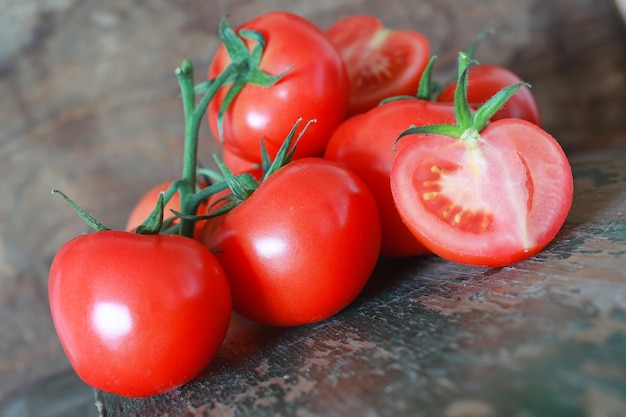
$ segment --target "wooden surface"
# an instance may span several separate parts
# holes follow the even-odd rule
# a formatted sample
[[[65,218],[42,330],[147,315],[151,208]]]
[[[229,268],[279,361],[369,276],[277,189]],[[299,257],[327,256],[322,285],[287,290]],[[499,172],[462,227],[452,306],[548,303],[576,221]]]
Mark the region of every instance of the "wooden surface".
[[[143,400],[131,400],[99,392],[97,397],[104,416],[273,416],[405,416],[489,417],[494,416],[626,416],[626,197],[626,145],[610,150],[593,153],[572,159],[575,181],[575,200],[569,219],[556,240],[538,256],[505,268],[491,269],[460,266],[435,258],[382,261],[363,295],[345,311],[326,322],[294,329],[272,329],[235,317],[223,350],[201,377],[184,387],[167,394]]]
[[[224,349],[202,380],[172,394],[133,404],[147,416],[168,408],[170,415],[239,415],[252,408],[264,415],[393,415],[439,415],[459,416],[626,415],[626,370],[622,352],[626,351],[626,204],[625,183],[626,37],[622,23],[609,0],[425,1],[326,0],[311,2],[221,0],[212,3],[191,1],[0,0],[0,217],[0,415],[95,415],[93,392],[75,379],[52,328],[47,302],[47,270],[54,253],[63,242],[87,229],[61,200],[50,195],[51,188],[62,189],[111,227],[121,227],[138,195],[156,182],[179,175],[182,126],[174,69],[184,57],[193,61],[201,78],[217,45],[217,22],[226,13],[234,25],[271,9],[286,8],[327,27],[337,18],[356,13],[375,13],[390,27],[419,29],[431,39],[441,81],[454,74],[455,54],[486,26],[495,28],[497,35],[480,45],[477,56],[482,62],[506,65],[533,84],[546,129],[560,141],[571,158],[576,176],[576,196],[570,217],[554,245],[531,260],[500,270],[470,269],[431,258],[382,264],[365,295],[346,312],[320,325],[288,330],[265,329],[237,319]],[[202,130],[201,156],[206,159],[216,150],[208,129]],[[100,395],[108,415],[118,415],[119,399]]]

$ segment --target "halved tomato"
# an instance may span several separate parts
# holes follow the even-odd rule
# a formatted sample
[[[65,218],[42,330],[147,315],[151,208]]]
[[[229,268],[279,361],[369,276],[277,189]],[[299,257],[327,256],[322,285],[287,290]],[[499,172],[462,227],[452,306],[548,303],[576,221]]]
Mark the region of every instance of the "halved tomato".
[[[435,254],[455,262],[492,267],[507,265],[536,254],[554,238],[564,222],[572,204],[573,182],[570,165],[561,147],[553,137],[533,123],[518,119],[506,119],[490,123],[483,131],[467,131],[461,139],[432,134],[408,143],[399,153],[391,170],[391,186],[393,197],[400,214],[409,228],[420,241]]]
[[[356,15],[339,20],[326,30],[326,35],[339,51],[346,65],[350,82],[350,101],[348,115],[362,113],[378,105],[382,99],[400,95],[415,95],[422,74],[430,57],[430,45],[428,39],[420,32],[405,30],[392,30],[384,27],[381,21],[375,17],[367,15]]]

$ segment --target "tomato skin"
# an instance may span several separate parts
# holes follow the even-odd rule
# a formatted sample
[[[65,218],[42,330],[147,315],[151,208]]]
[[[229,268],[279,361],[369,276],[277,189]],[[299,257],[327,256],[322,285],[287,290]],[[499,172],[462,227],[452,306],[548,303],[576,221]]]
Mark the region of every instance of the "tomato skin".
[[[508,265],[536,254],[554,238],[563,224],[571,207],[573,192],[572,172],[565,154],[555,139],[536,125],[521,119],[504,119],[492,123],[481,133],[478,146],[473,148],[462,141],[444,136],[430,135],[409,144],[400,152],[393,165],[391,175],[391,189],[400,214],[417,238],[434,253],[451,261],[473,265],[495,267]]]
[[[133,208],[127,220],[125,231],[133,231],[146,220],[156,206],[160,192],[166,192],[172,183],[172,181],[165,181],[148,190],[139,200]],[[176,217],[171,210],[181,212],[179,192],[176,192],[170,200],[164,206],[164,221]],[[194,231],[194,238],[198,238],[200,235],[205,222],[203,219],[195,222]],[[198,208],[198,213],[205,212],[207,204],[203,203]],[[180,220],[176,219],[173,223],[176,223]]]
[[[401,257],[430,253],[407,228],[396,209],[389,184],[391,169],[397,153],[393,148],[394,142],[399,135],[413,124],[420,125],[455,123],[454,108],[446,103],[438,103],[415,99],[403,99],[386,103],[367,112],[347,119],[335,132],[329,141],[324,158],[338,162],[352,170],[365,182],[377,201],[382,229],[382,244],[381,253],[386,256]],[[405,144],[415,139],[411,137],[406,137],[396,143],[399,151]]]
[[[430,57],[430,44],[428,39],[420,32],[405,30],[391,30],[385,27],[378,18],[368,15],[354,15],[337,21],[325,31],[326,35],[340,52],[347,68],[351,86],[350,102],[348,114],[352,115],[365,112],[377,106],[382,100],[393,96],[406,95],[414,96],[417,91],[420,79]]]
[[[212,254],[200,242],[177,235],[142,235],[120,231],[103,231],[79,236],[69,241],[58,251],[51,265],[49,276],[49,298],[52,317],[59,339],[76,373],[88,384],[95,388],[129,397],[145,397],[166,392],[190,380],[206,367],[220,348],[228,328],[231,311],[230,291],[223,270]]]
[[[263,171],[260,164],[246,160],[240,157],[228,149],[226,148],[222,148],[222,162],[230,169],[232,173],[236,175],[246,173],[250,173],[256,180],[260,179],[263,175]]]
[[[215,254],[225,271],[231,286],[234,310],[252,320],[274,326],[294,326],[323,320],[340,311],[355,299],[367,281],[377,261],[380,248],[380,227],[376,204],[369,190],[355,174],[336,163],[319,158],[305,158],[291,162],[269,177],[248,199],[224,216],[215,229],[203,235],[202,240]]]
[[[266,44],[260,66],[267,74],[278,75],[290,68],[284,77],[271,87],[265,87],[249,84],[244,87],[231,104],[223,119],[223,142],[225,147],[243,159],[253,162],[261,162],[260,142],[263,137],[269,155],[273,157],[298,119],[302,118],[304,124],[310,120],[317,120],[308,129],[298,146],[295,157],[316,156],[321,154],[331,134],[345,117],[349,96],[349,82],[345,66],[338,52],[317,26],[302,17],[286,12],[269,12],[242,25],[237,31],[243,28],[258,31],[264,36]],[[226,92],[226,88],[221,88],[208,107],[208,121],[214,136],[218,139],[217,114]],[[211,63],[208,76],[212,80],[231,62],[222,44]]]
[[[477,108],[484,103],[496,93],[505,87],[522,82],[522,81],[515,73],[504,67],[493,65],[476,65],[470,68],[469,74],[467,96],[468,101],[472,107]],[[535,99],[531,91],[527,86],[523,86],[507,102],[491,119],[491,121],[510,118],[523,119],[533,123],[539,126],[541,125],[539,110]],[[445,88],[439,95],[437,100],[441,102],[453,102],[456,83],[452,83]]]

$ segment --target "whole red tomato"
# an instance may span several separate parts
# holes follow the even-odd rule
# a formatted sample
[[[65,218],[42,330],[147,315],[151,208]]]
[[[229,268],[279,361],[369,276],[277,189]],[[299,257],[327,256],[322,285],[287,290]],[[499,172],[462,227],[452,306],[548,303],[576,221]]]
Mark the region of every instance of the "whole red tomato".
[[[155,186],[149,190],[141,197],[132,210],[127,220],[126,231],[135,231],[137,227],[145,221],[154,209],[161,192],[166,192],[172,183],[172,181],[166,181]],[[172,224],[176,224],[178,220],[171,210],[181,211],[179,192],[176,192],[173,196],[164,206],[164,221],[174,219]],[[194,238],[198,238],[206,221],[202,220],[195,223],[194,232]],[[202,203],[198,209],[198,213],[203,213],[206,209],[206,203]]]
[[[430,253],[408,229],[400,217],[394,203],[389,182],[392,165],[398,153],[393,148],[394,142],[399,135],[413,124],[421,125],[455,123],[454,107],[446,103],[439,103],[416,99],[402,99],[383,104],[365,113],[351,117],[342,123],[330,139],[324,157],[340,163],[355,172],[367,185],[375,197],[379,210],[382,233],[382,254],[389,256],[407,256]],[[397,144],[399,150],[413,138],[405,138]]]
[[[496,93],[505,87],[521,82],[521,78],[508,69],[500,66],[492,65],[476,65],[471,67],[469,74],[469,80],[467,88],[467,100],[473,108],[478,108]],[[538,107],[535,99],[529,87],[525,86],[518,90],[516,94],[512,96],[502,108],[492,116],[491,121],[508,118],[523,119],[540,126],[540,117]],[[439,95],[437,100],[441,102],[453,102],[457,83],[452,83],[445,88]]]
[[[393,96],[408,95],[415,95],[422,75],[430,56],[430,45],[428,39],[420,32],[405,30],[392,30],[384,27],[381,21],[374,16],[364,15],[356,15],[339,20],[326,30],[326,35],[337,48],[345,62],[349,77],[351,90],[348,114],[351,115],[364,112],[378,105],[382,100]]]
[[[401,139],[409,142],[400,152],[393,165],[391,173],[391,188],[398,210],[408,227],[423,244],[435,254],[455,262],[483,266],[497,267],[507,265],[534,255],[552,240],[563,225],[572,203],[573,187],[572,173],[566,156],[556,140],[536,125],[522,119],[504,119],[492,123],[479,133],[466,131],[462,139],[432,134],[413,141],[408,137]]]
[[[228,328],[231,312],[231,297],[226,277],[218,262],[206,247],[195,240],[177,235],[142,235],[126,232],[109,230],[79,236],[69,241],[58,251],[51,265],[49,276],[49,299],[53,322],[64,351],[77,374],[88,384],[95,388],[129,397],[144,397],[166,392],[192,379],[209,364],[221,346]]]
[[[296,158],[321,154],[331,134],[345,117],[350,91],[347,72],[340,55],[321,30],[308,20],[288,12],[271,12],[262,15],[242,25],[237,31],[244,29],[257,31],[264,37],[266,44],[259,67],[270,75],[279,75],[289,68],[285,76],[269,88],[249,83],[240,91],[225,113],[223,121],[223,145],[241,158],[253,162],[261,162],[261,151],[260,142],[263,137],[269,155],[273,157],[297,120],[317,120],[308,129],[299,144],[296,153]],[[208,107],[208,119],[213,133],[218,139],[217,118],[219,109],[226,93],[227,86],[220,89]],[[222,45],[218,50],[211,64],[208,75],[211,80],[222,72],[231,61],[225,49]]]
[[[259,186],[250,197],[224,216],[218,224],[203,234],[202,242],[213,251],[226,272],[231,287],[234,310],[255,321],[275,326],[294,326],[323,320],[340,311],[354,300],[367,282],[377,261],[380,248],[380,226],[376,204],[369,190],[356,175],[339,164],[319,158],[305,158],[294,161],[278,170]]]

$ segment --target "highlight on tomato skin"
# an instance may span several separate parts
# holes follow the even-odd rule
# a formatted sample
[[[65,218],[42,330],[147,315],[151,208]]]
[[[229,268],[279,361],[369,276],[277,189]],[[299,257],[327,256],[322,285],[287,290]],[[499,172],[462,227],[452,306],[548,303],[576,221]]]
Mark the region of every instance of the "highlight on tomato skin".
[[[379,257],[381,236],[377,205],[371,192],[356,174],[337,163],[319,158],[303,158],[294,161],[281,168],[260,185],[248,198],[221,218],[219,222],[206,228],[201,240],[215,255],[228,277],[233,297],[233,307],[236,312],[249,319],[272,326],[296,326],[321,321],[338,313],[356,298],[370,277]]]
[[[167,392],[193,379],[211,362],[221,347],[229,326],[232,308],[230,290],[224,272],[212,253],[197,241],[184,236],[168,234],[144,235],[122,231],[106,230],[78,236],[64,244],[54,257],[49,274],[49,302],[54,326],[62,346],[74,370],[83,381],[94,388],[128,397],[147,397]]]
[[[491,123],[481,134],[477,146],[471,146],[464,141],[444,136],[430,135],[406,145],[394,162],[391,175],[391,188],[399,213],[417,238],[434,253],[448,260],[471,265],[496,267],[509,265],[536,254],[554,239],[565,221],[571,207],[573,196],[573,177],[567,157],[556,140],[536,125],[520,119],[504,119]]]
[[[415,95],[422,74],[430,57],[430,42],[423,34],[414,30],[397,30],[386,28],[378,18],[370,15],[353,15],[337,21],[324,32],[339,51],[346,65],[350,82],[350,103],[347,116],[365,112],[375,107],[383,100],[392,96]]]

